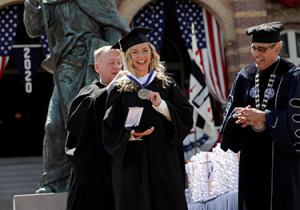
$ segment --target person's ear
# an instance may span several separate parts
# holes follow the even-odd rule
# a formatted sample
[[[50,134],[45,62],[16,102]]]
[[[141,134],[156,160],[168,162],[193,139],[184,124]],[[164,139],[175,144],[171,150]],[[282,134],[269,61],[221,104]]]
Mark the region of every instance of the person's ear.
[[[100,71],[100,67],[98,63],[95,63],[94,65],[94,69],[99,75]]]
[[[279,54],[281,49],[281,44],[277,43],[275,46],[275,50],[277,54]]]

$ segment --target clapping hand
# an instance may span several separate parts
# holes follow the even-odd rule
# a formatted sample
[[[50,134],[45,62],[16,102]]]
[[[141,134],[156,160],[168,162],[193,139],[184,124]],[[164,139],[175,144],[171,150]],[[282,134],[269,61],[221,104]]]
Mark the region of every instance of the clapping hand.
[[[251,106],[249,105],[245,107],[236,107],[234,111],[233,118],[236,118],[236,124],[242,125],[240,126],[243,127],[243,128],[248,126],[249,125],[255,125],[258,123],[264,123],[265,121],[265,112],[257,109],[255,108],[251,108]]]

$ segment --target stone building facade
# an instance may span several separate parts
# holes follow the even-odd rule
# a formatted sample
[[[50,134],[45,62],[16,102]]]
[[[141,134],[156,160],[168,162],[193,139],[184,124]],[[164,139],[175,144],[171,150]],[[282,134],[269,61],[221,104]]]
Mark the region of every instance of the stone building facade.
[[[245,32],[248,27],[265,22],[280,21],[284,23],[286,29],[295,30],[299,30],[300,34],[300,7],[296,8],[288,8],[273,0],[209,0],[211,1],[203,0],[194,0],[195,3],[211,12],[219,22],[224,34],[226,60],[229,82],[229,87],[235,77],[236,72],[238,71],[250,62],[251,62],[250,51],[249,52],[250,41],[249,37],[245,36]],[[117,4],[121,15],[125,17],[130,22],[136,13],[142,8],[148,4],[152,0],[117,0]],[[296,45],[296,43],[291,43],[290,45]]]
[[[245,32],[248,27],[268,21],[280,21],[284,23],[287,30],[294,30],[299,32],[300,28],[300,7],[290,8],[286,7],[275,0],[196,0],[192,1],[211,12],[219,22],[224,35],[227,71],[229,82],[229,87],[233,80],[237,71],[242,68],[251,61],[249,50],[250,42],[249,37],[245,36]],[[143,8],[152,1],[150,0],[116,0],[116,1],[120,14],[130,23],[135,15]],[[0,9],[10,5],[23,3],[23,0],[0,0]],[[296,45],[296,43],[289,43],[289,45]]]

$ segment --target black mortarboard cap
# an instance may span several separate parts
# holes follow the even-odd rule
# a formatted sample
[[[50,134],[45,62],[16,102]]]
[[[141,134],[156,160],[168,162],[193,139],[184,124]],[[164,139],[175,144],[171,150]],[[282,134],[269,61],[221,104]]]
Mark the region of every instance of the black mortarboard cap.
[[[153,30],[152,28],[138,27],[137,27],[133,29],[121,38],[117,43],[112,46],[112,49],[120,49],[124,52],[125,52],[131,47],[137,44],[140,44],[145,42],[149,42],[149,41],[146,36],[149,33]]]
[[[252,42],[265,43],[273,43],[278,42],[281,40],[280,36],[280,32],[284,29],[283,26],[284,25],[280,22],[269,22],[271,23],[266,23],[248,28],[246,32],[247,35],[252,35]]]

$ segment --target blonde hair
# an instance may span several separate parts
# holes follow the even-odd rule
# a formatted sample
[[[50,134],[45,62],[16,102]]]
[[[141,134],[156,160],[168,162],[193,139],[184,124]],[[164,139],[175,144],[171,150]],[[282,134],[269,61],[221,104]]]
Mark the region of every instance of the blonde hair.
[[[155,48],[151,43],[147,42],[150,48],[152,57],[150,64],[149,69],[157,72],[156,77],[157,79],[161,81],[163,89],[170,85],[172,81],[170,77],[166,74],[166,70],[162,63],[161,63],[159,54],[157,53]],[[134,84],[134,83],[127,79],[122,79],[124,80],[119,80],[117,84],[119,88],[119,91],[123,91],[132,92],[137,90],[137,88]],[[132,64],[132,59],[130,55],[131,51],[131,47],[125,53],[125,57],[124,59],[126,63],[127,70],[133,74],[135,75],[135,70]]]

